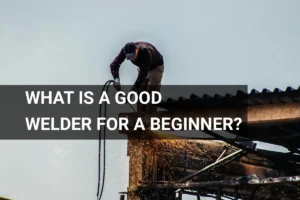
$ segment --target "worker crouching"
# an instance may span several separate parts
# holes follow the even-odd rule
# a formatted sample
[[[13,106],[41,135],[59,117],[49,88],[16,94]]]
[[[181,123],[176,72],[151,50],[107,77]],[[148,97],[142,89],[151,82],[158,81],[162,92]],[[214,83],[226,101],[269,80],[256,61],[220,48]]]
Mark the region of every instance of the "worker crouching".
[[[130,60],[136,67],[137,65],[138,76],[131,90],[136,92],[140,96],[141,92],[146,91],[151,94],[153,91],[160,92],[162,79],[164,72],[164,62],[163,57],[157,49],[151,44],[147,42],[129,42],[123,47],[119,53],[115,58],[111,64],[110,67],[112,75],[115,81],[114,85],[117,90],[121,91],[121,86],[119,72],[120,65],[123,63],[125,59]],[[138,101],[137,104],[138,113],[144,116],[145,112],[149,113],[156,112],[157,108],[156,104],[150,103],[146,105]],[[152,102],[155,100],[151,100]]]

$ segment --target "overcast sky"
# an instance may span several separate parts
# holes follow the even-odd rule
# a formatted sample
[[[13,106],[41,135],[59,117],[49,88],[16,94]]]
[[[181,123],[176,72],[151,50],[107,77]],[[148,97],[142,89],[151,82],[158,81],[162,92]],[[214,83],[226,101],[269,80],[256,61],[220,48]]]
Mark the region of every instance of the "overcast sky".
[[[145,1],[132,0],[128,1],[114,0],[107,1],[97,0],[54,0],[50,1],[40,0],[2,0],[0,4],[0,84],[102,84],[110,78],[109,64],[126,42],[141,40],[152,42],[165,57],[165,72],[162,84],[248,84],[250,89],[255,88],[259,90],[266,88],[273,89],[277,87],[284,89],[288,86],[299,87],[300,59],[300,1],[296,0],[283,1],[275,0],[263,0],[241,1],[237,0],[217,1],[190,0],[186,1],[157,0]],[[97,181],[97,141],[0,141],[0,196],[5,196],[17,200],[67,200],[96,199]],[[118,192],[126,190],[128,183],[128,175],[126,151],[126,141],[109,141],[108,150],[106,184],[103,199],[119,200]],[[137,76],[136,68],[130,62],[124,62],[120,71],[122,84],[132,84]]]

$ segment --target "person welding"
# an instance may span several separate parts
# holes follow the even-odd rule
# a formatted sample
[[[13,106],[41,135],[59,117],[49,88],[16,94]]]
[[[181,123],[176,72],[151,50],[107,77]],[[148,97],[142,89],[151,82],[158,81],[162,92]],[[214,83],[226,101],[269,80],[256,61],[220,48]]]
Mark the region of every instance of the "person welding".
[[[158,51],[156,47],[148,42],[139,41],[137,42],[129,42],[124,45],[118,55],[115,57],[110,66],[111,72],[115,82],[114,87],[119,91],[121,90],[121,86],[119,73],[119,69],[121,65],[126,59],[131,61],[137,67],[138,75],[136,80],[131,90],[137,92],[138,94],[143,91],[147,91],[151,94],[151,91],[160,91],[161,85],[162,80],[164,72],[164,60],[162,54]],[[152,105],[146,106],[138,102],[137,104],[138,112],[142,113],[147,112],[155,112],[157,108]]]

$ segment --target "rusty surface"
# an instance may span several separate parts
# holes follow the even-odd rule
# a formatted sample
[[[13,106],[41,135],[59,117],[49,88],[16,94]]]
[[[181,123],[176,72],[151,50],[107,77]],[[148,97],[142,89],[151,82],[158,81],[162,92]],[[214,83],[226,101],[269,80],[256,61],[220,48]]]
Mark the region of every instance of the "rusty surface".
[[[140,140],[128,140],[128,151],[130,158],[130,165],[128,195],[128,199],[141,200],[138,194],[140,193],[133,188],[138,188],[144,184],[165,185],[160,183],[174,181],[181,177],[188,175],[215,161],[222,152],[226,143],[217,141],[197,140],[169,140],[159,139],[145,140],[141,138]],[[211,172],[202,176],[192,179],[195,181],[209,181],[214,184],[214,180],[231,180],[237,177],[251,174],[255,174],[259,177],[275,177],[289,174],[289,170],[287,172],[283,169],[277,169],[278,167],[275,163],[267,159],[250,153],[238,160],[212,170]],[[225,155],[231,152],[229,150]]]
[[[271,199],[281,196],[283,200],[284,195],[289,199],[293,199],[293,195],[299,193],[300,176],[286,177],[279,177],[282,176],[297,175],[274,162],[261,156],[249,153],[238,160],[217,168],[192,180],[200,182],[179,185],[181,184],[167,183],[194,172],[215,161],[223,150],[226,143],[217,141],[180,139],[166,137],[158,135],[151,131],[127,131],[128,139],[128,154],[130,161],[128,196],[128,200],[140,200],[141,190],[175,188],[197,188],[201,187],[206,194],[210,190],[217,191],[215,186],[222,186],[222,191],[232,195],[234,191],[231,187],[247,185],[243,190],[239,190],[240,195],[251,196],[254,185],[260,187],[254,199],[264,199],[267,195]],[[300,124],[300,103],[295,103],[260,105],[250,106],[248,109],[248,121],[250,125],[257,126],[253,134],[272,124],[280,124],[295,121]],[[151,116],[158,117],[203,117],[227,113],[226,116],[235,117],[239,115],[239,111],[235,109],[213,110],[187,110],[183,112],[168,111],[158,112],[153,115],[146,115],[143,119],[146,126]],[[299,161],[295,156],[274,152],[263,151],[264,155],[269,155],[276,156],[280,159],[294,160],[293,164]],[[232,180],[238,176],[243,176],[255,173],[258,177],[258,182],[249,182]],[[280,138],[282,134],[289,134],[283,131],[277,132],[272,136],[277,140],[289,143],[289,139],[294,140],[287,135],[285,140]],[[127,116],[132,125],[139,116],[134,113],[127,114],[123,113],[121,117]],[[278,192],[279,187],[282,191],[286,191],[291,194],[285,194]],[[276,185],[277,189],[271,189],[268,185]],[[300,133],[296,128],[293,133]],[[289,190],[295,191],[292,194]],[[271,132],[266,132],[270,135]]]
[[[256,174],[258,176],[263,176],[268,177],[273,176],[278,176],[284,174],[288,174],[288,171],[282,170],[270,167],[256,166],[258,165],[244,163],[240,161],[234,161],[229,164],[215,168],[214,169],[215,172],[234,175],[236,176],[240,176],[252,174]],[[173,169],[177,168],[178,170],[179,171],[185,169],[196,171],[208,165],[208,164],[205,158],[203,159],[187,157],[186,162],[182,157],[169,155],[163,155],[159,157],[158,162],[159,165],[164,168],[167,169],[173,168]]]
[[[137,190],[144,189],[171,189],[173,188],[178,189],[182,188],[183,189],[193,188],[210,187],[216,186],[219,187],[228,187],[244,185],[254,185],[261,186],[267,184],[271,185],[275,184],[290,183],[300,184],[300,176],[290,176],[288,177],[277,177],[271,178],[273,177],[266,178],[262,178],[246,180],[242,179],[241,180],[237,179],[238,180],[224,181],[219,181],[201,182],[197,182],[177,183],[159,184],[151,185],[151,184],[143,186],[138,186],[140,187],[136,188]]]

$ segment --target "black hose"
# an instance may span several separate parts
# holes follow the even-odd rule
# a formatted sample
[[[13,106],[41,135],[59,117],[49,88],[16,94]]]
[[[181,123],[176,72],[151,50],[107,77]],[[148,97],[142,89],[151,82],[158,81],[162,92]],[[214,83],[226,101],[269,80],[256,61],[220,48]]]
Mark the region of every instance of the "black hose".
[[[98,179],[97,196],[97,200],[101,200],[101,198],[103,193],[105,178],[105,168],[106,162],[105,164],[106,158],[105,159],[106,155],[106,128],[103,129],[103,144],[104,142],[103,149],[103,170],[102,183],[100,195],[99,197],[100,183],[101,175],[100,177],[101,169],[101,142],[102,130],[100,127],[99,134],[99,143],[98,162]],[[108,91],[110,84],[115,82],[114,80],[110,80],[106,82],[102,89],[101,94],[101,96],[104,90],[108,93]],[[106,118],[107,103],[105,101],[104,106],[104,117]],[[99,113],[100,118],[102,115],[102,104],[100,104]],[[133,108],[131,104],[129,104],[133,111],[136,112],[134,108]]]
[[[103,134],[103,144],[104,142],[103,149],[103,169],[102,184],[100,196],[99,195],[100,185],[101,161],[101,140],[102,132],[101,134],[102,129],[100,127],[99,134],[99,144],[98,161],[98,185],[97,196],[99,200],[101,199],[103,193],[105,178],[105,157],[106,153],[105,146],[105,135],[106,130],[104,127]],[[109,85],[115,81],[112,80],[110,80],[106,82],[102,89],[101,94],[101,96],[103,92],[106,88],[106,93],[108,93]],[[101,103],[99,110],[99,115],[101,118],[102,114],[102,105]],[[104,108],[104,115],[106,118],[106,112],[107,104],[105,101]]]

